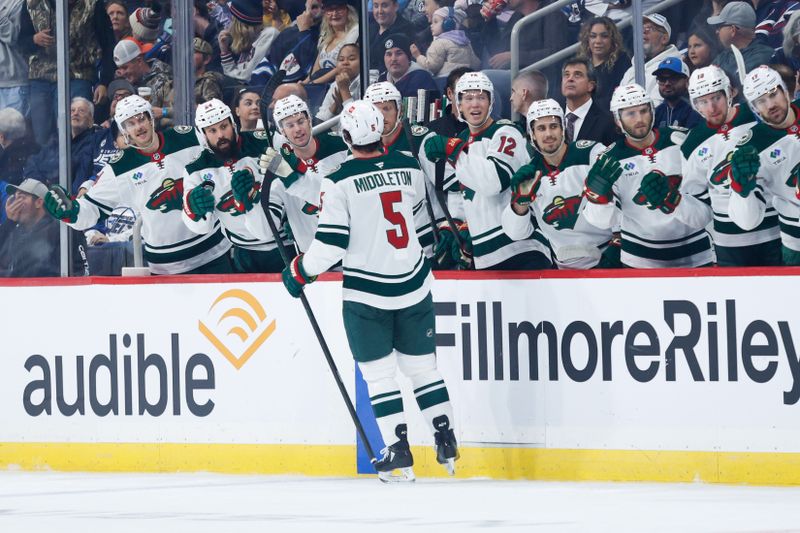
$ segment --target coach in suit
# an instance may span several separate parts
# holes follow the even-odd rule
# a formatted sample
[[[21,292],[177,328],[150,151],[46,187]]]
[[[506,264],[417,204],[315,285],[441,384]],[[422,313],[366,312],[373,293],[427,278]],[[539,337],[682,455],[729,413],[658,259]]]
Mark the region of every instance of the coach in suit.
[[[562,73],[561,91],[566,102],[565,111],[565,133],[567,142],[582,140],[596,141],[608,145],[617,140],[618,136],[612,115],[608,109],[603,109],[592,99],[592,95],[597,85],[595,74],[588,60],[575,58],[567,61],[563,66]]]

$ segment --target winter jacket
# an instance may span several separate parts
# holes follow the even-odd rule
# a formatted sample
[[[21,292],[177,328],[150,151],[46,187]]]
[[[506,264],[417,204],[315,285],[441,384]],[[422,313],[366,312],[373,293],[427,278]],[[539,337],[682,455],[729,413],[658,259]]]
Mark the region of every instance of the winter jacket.
[[[447,34],[459,33],[463,35],[463,31],[457,30],[440,35],[433,40],[425,55],[418,56],[415,60],[419,66],[429,71],[433,76],[447,76],[453,70],[459,67],[468,67],[474,69],[479,69],[481,64],[479,59],[475,54],[465,35],[463,41],[448,38]]]
[[[657,80],[653,74],[657,69],[659,64],[668,57],[674,57],[681,58],[682,56],[680,52],[675,45],[669,45],[665,50],[645,63],[644,67],[645,73],[646,92],[651,96],[654,106],[658,106],[664,101],[659,92]],[[621,86],[635,83],[635,73],[634,66],[630,66],[624,74],[619,84]]]
[[[8,88],[26,85],[28,81],[28,64],[18,50],[17,41],[20,29],[21,14],[24,4],[24,0],[7,0],[0,4],[0,88]]]
[[[236,59],[232,53],[224,54],[221,57],[221,62],[223,69],[225,75],[240,81],[246,84],[250,81],[251,75],[257,64],[266,57],[273,41],[279,33],[274,27],[265,27],[261,32],[249,50],[241,52]]]

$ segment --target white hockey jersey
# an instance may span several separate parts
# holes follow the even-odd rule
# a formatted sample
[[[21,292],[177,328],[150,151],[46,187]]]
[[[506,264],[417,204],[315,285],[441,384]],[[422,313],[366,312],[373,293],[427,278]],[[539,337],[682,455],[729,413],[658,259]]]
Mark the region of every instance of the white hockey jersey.
[[[800,252],[800,200],[797,196],[796,184],[800,170],[800,101],[796,100],[792,105],[796,118],[794,123],[787,129],[777,129],[761,123],[754,127],[749,134],[740,141],[739,146],[751,145],[760,153],[760,167],[757,177],[756,189],[744,199],[738,194],[731,194],[730,211],[730,218],[743,228],[760,227],[768,212],[768,198],[772,196],[772,203],[778,214],[782,244],[793,251]]]
[[[684,133],[670,127],[655,129],[655,142],[642,150],[633,147],[626,141],[613,144],[607,151],[610,157],[618,160],[623,170],[622,176],[613,184],[613,202],[606,204],[587,203],[584,209],[584,217],[592,224],[602,228],[612,228],[619,209],[619,219],[622,249],[621,258],[622,263],[632,268],[658,268],[695,267],[712,263],[714,259],[709,236],[705,228],[711,221],[711,212],[706,203],[688,194],[684,194],[673,212],[665,212],[650,205],[640,190],[642,178],[649,173],[655,171],[667,175],[673,188],[680,188],[682,157],[679,144],[686,138]]]
[[[683,156],[683,179],[680,192],[700,197],[708,190],[713,215],[712,238],[715,245],[727,247],[741,247],[759,244],[779,239],[779,233],[777,212],[771,205],[771,195],[767,200],[768,208],[764,219],[754,230],[746,231],[741,228],[729,218],[729,203],[732,192],[730,188],[730,159],[739,141],[748,134],[757,121],[748,106],[737,105],[735,118],[716,128],[711,127],[706,123],[699,124],[691,130],[681,148]]]
[[[467,128],[458,137],[469,143],[468,151],[462,152],[456,163],[455,170],[464,201],[464,213],[472,239],[474,264],[476,269],[488,269],[519,254],[536,250],[549,258],[550,252],[547,243],[534,238],[515,241],[502,229],[502,212],[510,202],[511,193],[509,188],[511,176],[529,160],[526,148],[526,140],[519,130],[509,121],[499,120],[473,136]]]
[[[415,160],[396,151],[379,157],[364,159],[349,158],[341,167],[323,180],[320,218],[315,238],[303,259],[303,267],[310,276],[324,272],[341,260],[343,267],[343,299],[383,309],[401,309],[416,304],[427,296],[432,278],[428,261],[424,255],[414,225],[414,207],[420,204],[425,192],[425,179]]]
[[[268,224],[264,210],[258,201],[249,212],[245,212],[235,201],[231,187],[231,180],[235,171],[245,170],[254,175],[257,190],[261,189],[261,176],[258,164],[259,158],[269,145],[266,133],[262,131],[240,132],[238,136],[238,157],[224,162],[216,156],[213,151],[206,149],[191,163],[184,169],[184,209],[182,215],[184,223],[195,233],[204,234],[213,229],[218,221],[222,224],[224,234],[234,245],[252,250],[269,251],[276,249],[276,243]],[[187,207],[190,190],[207,183],[213,184],[213,193],[215,205],[214,211],[199,219],[191,215]],[[277,229],[281,227],[280,217],[274,218]]]
[[[202,151],[194,127],[177,126],[158,133],[159,147],[153,154],[146,154],[132,147],[119,151],[99,173],[96,184],[78,201],[80,205],[78,220],[71,226],[82,231],[96,224],[100,217],[109,216],[116,206],[131,206],[142,217],[142,235],[144,242],[144,256],[153,274],[179,274],[195,269],[227,253],[231,243],[224,239],[218,220],[207,233],[199,235],[191,231],[182,220],[184,168]]]
[[[585,178],[592,164],[605,149],[604,145],[590,141],[578,141],[569,145],[560,164],[554,167],[550,166],[539,152],[535,153],[531,165],[543,173],[535,198],[530,207],[541,230],[549,242],[558,268],[567,269],[590,269],[597,265],[604,249],[612,237],[611,228],[599,228],[589,223],[582,214],[584,204],[588,202],[583,195]],[[529,215],[517,215],[508,204],[503,213],[503,229],[514,240],[530,238],[536,229]]]

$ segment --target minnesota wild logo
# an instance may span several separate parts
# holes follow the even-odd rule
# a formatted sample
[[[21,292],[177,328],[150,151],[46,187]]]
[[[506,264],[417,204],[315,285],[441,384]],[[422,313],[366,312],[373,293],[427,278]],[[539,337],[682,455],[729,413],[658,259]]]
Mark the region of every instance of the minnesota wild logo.
[[[183,202],[183,178],[178,179],[166,178],[162,183],[160,187],[153,192],[146,204],[146,208],[164,213],[175,210],[181,210]]]
[[[238,216],[243,214],[244,212],[239,210],[235,201],[232,190],[230,190],[222,196],[216,206],[216,209],[221,212],[225,212],[233,216]]]
[[[800,178],[800,162],[791,171],[789,177],[786,182],[786,185],[798,189],[798,181]]]
[[[305,203],[301,210],[304,214],[309,215],[317,215],[319,212],[319,207],[308,202],[305,202]]]
[[[545,223],[549,224],[558,230],[573,229],[577,221],[580,204],[582,199],[581,195],[574,196],[565,198],[561,196],[556,196],[550,204],[545,209],[542,217]]]
[[[731,160],[734,152],[730,151],[727,155],[713,170],[709,178],[710,184],[722,187],[729,188],[731,179]]]

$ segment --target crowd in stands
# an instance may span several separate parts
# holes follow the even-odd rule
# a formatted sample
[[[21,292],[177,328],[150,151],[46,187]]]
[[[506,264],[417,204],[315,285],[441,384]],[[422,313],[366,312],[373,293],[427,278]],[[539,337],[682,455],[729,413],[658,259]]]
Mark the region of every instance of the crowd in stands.
[[[359,36],[360,3],[352,0],[193,0],[193,37],[194,95],[196,106],[216,99],[228,105],[239,132],[274,131],[279,124],[263,123],[261,109],[293,94],[307,104],[314,125],[338,115],[349,102],[361,99],[360,45],[370,49],[370,83],[389,82],[399,93],[398,122],[412,115],[407,103],[423,91],[438,113],[416,116],[413,123],[452,138],[465,129],[454,99],[456,81],[467,72],[483,72],[493,86],[492,116],[497,120],[521,118],[517,125],[530,143],[530,125],[525,119],[532,103],[552,98],[561,106],[565,142],[592,141],[608,146],[625,141],[610,108],[614,88],[634,83],[633,40],[643,40],[646,91],[655,105],[654,126],[692,129],[706,124],[689,98],[689,77],[698,69],[717,64],[728,76],[735,100],[746,107],[733,45],[740,51],[746,72],[770,64],[781,76],[793,100],[800,76],[800,0],[687,0],[668,10],[644,16],[642,36],[618,25],[631,14],[631,0],[581,0],[525,25],[520,34],[519,75],[511,80],[511,31],[520,19],[552,3],[541,0],[371,0],[368,35]],[[58,222],[45,214],[42,204],[49,185],[59,182],[57,126],[56,0],[3,0],[0,6],[0,276],[59,276]],[[79,198],[91,190],[103,168],[129,141],[113,118],[118,102],[137,94],[150,103],[158,132],[175,126],[173,66],[173,48],[172,13],[175,3],[168,0],[69,0],[69,89],[71,136],[70,194]],[[116,240],[119,228],[102,222],[86,233],[74,231],[78,261],[72,268],[76,276],[87,272],[86,252]],[[576,43],[579,47],[573,57],[536,69],[525,69]],[[659,2],[643,0],[645,9]],[[422,144],[408,149],[423,153]]]

